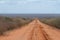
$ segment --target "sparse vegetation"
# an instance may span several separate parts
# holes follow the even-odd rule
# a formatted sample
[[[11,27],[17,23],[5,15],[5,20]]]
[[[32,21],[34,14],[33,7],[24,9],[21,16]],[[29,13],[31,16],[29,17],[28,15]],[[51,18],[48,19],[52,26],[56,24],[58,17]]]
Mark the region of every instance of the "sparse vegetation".
[[[42,22],[52,26],[57,28],[60,29],[60,18],[58,17],[54,17],[56,18],[45,18],[41,19]]]
[[[29,18],[16,17],[11,18],[9,17],[4,17],[0,16],[0,35],[3,35],[5,31],[12,30],[16,28],[18,28],[26,24],[27,24],[33,20]],[[42,21],[42,22],[47,24],[50,25],[51,25],[59,29],[60,29],[60,18],[59,17],[53,18],[49,18],[43,17],[45,18],[41,18],[40,21]]]
[[[16,17],[16,18],[4,17],[0,17],[0,35],[3,35],[4,32],[9,30],[13,30],[13,29],[21,27],[21,26],[26,24],[30,22],[30,20],[29,19],[21,18]]]

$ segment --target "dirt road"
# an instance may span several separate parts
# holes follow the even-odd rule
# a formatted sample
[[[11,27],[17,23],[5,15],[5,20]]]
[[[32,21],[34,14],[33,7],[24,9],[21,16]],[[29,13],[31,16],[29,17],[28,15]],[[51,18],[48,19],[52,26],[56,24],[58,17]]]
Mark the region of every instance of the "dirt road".
[[[0,40],[60,40],[60,30],[59,30],[55,28],[53,28],[43,23],[42,23],[37,19],[36,19],[30,23],[26,25],[21,28],[13,30],[14,31],[7,32],[5,36],[0,36]]]

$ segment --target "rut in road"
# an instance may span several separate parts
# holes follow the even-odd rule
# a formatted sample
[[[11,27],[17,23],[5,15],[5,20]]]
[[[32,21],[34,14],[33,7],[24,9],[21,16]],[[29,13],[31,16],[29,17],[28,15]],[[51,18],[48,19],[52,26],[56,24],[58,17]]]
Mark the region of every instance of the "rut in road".
[[[23,28],[16,29],[12,31],[5,33],[9,36],[0,36],[0,40],[60,40],[60,30],[52,27],[39,21],[40,20],[36,19],[34,20],[28,24],[22,27]]]

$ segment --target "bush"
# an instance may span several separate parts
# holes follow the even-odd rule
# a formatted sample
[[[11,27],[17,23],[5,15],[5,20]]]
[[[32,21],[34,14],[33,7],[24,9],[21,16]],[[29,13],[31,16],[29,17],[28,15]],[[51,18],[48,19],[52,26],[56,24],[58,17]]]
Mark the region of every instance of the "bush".
[[[30,22],[30,20],[25,18],[16,18],[4,17],[0,17],[0,35],[3,35],[3,33],[9,30],[12,30],[20,27]]]
[[[47,19],[45,18],[41,20],[43,22],[49,25],[51,25],[59,29],[60,29],[60,18],[53,18]]]

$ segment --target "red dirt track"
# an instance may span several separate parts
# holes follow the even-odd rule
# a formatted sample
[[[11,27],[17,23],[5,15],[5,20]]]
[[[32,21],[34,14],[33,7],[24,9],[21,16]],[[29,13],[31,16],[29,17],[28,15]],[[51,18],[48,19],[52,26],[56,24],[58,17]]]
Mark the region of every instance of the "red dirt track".
[[[7,32],[5,36],[0,36],[0,40],[60,40],[60,30],[49,26],[50,25],[47,25],[41,22],[37,19],[35,19],[35,20],[21,28],[13,30],[14,31]]]

